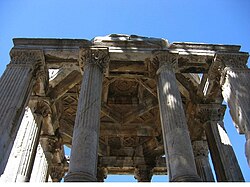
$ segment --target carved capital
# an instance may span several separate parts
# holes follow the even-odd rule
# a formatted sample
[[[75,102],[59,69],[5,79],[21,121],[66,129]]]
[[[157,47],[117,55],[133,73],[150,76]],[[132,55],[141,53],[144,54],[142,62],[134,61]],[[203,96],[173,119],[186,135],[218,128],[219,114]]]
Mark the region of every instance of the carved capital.
[[[158,66],[157,74],[163,70],[165,68],[173,70],[173,69],[176,70],[178,65],[178,53],[170,53],[170,52],[166,50],[161,50],[163,51],[154,51],[153,53],[152,60],[151,60],[153,65],[157,68]]]
[[[224,117],[224,114],[226,109],[226,105],[216,104],[198,104],[196,110],[196,118],[200,120],[201,123],[205,123],[209,121],[222,121]]]
[[[92,48],[84,49],[85,48],[81,49],[79,54],[79,58],[80,68],[81,66],[83,70],[85,66],[90,64],[94,64],[100,67],[100,68],[103,72],[107,71],[108,66],[109,62],[109,56],[108,49],[106,48]]]
[[[193,141],[192,143],[193,151],[195,158],[209,157],[208,156],[209,151],[208,149],[208,145],[206,141],[202,140],[198,141]]]
[[[37,50],[31,49],[27,50],[23,49],[13,49],[10,51],[11,63],[11,64],[24,65],[30,65],[34,67],[42,65],[46,64],[45,63],[45,58],[42,50]]]
[[[235,53],[221,53],[219,52],[215,54],[215,58],[214,60],[216,64],[217,64],[224,69],[225,68],[231,68],[242,69],[247,68],[246,64],[247,64],[248,57],[249,57],[248,53],[243,52]]]
[[[44,117],[49,116],[47,115],[52,114],[52,108],[50,107],[50,103],[47,98],[39,97],[33,97],[32,96],[31,101],[35,106],[33,106],[34,110],[34,113],[38,115],[40,115]]]

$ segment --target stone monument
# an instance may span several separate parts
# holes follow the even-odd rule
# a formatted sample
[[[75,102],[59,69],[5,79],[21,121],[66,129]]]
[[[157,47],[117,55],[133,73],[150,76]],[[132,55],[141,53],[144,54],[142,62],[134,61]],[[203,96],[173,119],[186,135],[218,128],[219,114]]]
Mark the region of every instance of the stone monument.
[[[57,39],[17,38],[13,39],[14,45],[10,52],[11,60],[0,80],[0,169],[1,181],[8,182],[59,182],[63,177],[65,182],[102,182],[110,174],[134,175],[138,182],[150,182],[153,175],[169,175],[169,182],[244,181],[242,173],[223,123],[223,119],[226,106],[222,104],[223,100],[227,102],[234,124],[240,134],[244,134],[246,138],[246,158],[250,166],[250,98],[249,94],[250,86],[250,71],[246,64],[249,56],[247,52],[241,52],[239,45],[226,45],[178,42],[170,43],[165,39],[144,37],[134,35],[113,34],[103,37],[96,37],[92,40],[78,39]],[[214,178],[208,157],[210,152],[217,179]],[[71,147],[71,155],[65,155],[64,146]]]

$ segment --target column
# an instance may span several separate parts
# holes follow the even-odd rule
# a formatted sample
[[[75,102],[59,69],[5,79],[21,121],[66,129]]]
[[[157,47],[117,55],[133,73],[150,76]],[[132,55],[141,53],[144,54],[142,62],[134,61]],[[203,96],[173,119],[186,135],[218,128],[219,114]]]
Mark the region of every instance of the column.
[[[144,166],[140,166],[136,168],[135,167],[134,178],[137,179],[138,182],[151,182],[151,180],[153,175],[152,171],[152,167]]]
[[[226,131],[224,127],[223,119],[225,110],[227,106],[219,104],[200,104],[198,106],[199,114],[201,121],[204,125],[206,135],[213,163],[215,170],[217,181],[230,181],[230,182],[234,181],[240,182],[244,181],[244,179],[234,152],[230,141]]]
[[[38,139],[40,134],[41,122],[41,118],[40,116],[36,118],[29,107],[27,107],[14,143],[10,156],[3,175],[1,177],[3,181],[8,182],[22,182],[29,181],[30,176],[34,161],[36,148],[37,147]]]
[[[209,162],[208,153],[209,153],[208,146],[207,142],[204,140],[196,140],[192,142],[193,151],[194,153],[195,162],[198,174],[202,180],[202,181],[207,182],[213,182],[215,181],[213,175],[211,167]]]
[[[0,169],[0,175],[4,172],[7,162],[9,156],[18,130],[22,120],[22,118],[30,96],[35,78],[35,73],[37,69],[43,68],[44,62],[44,57],[42,51],[38,50],[30,50],[12,49],[10,53],[11,57],[11,61],[4,73],[1,77],[0,82],[0,122],[1,126],[0,131]]]
[[[30,181],[31,182],[46,182],[48,177],[48,163],[43,150],[41,145],[40,142],[37,148],[36,155],[35,159],[31,176]]]
[[[246,65],[248,58],[248,53],[238,52],[240,53],[217,53],[215,57],[214,64],[218,66],[220,65],[221,80],[220,84],[221,84],[223,98],[227,102],[230,109],[230,113],[234,123],[237,129],[240,134],[245,134],[246,140],[245,148],[245,152],[247,159],[249,167],[250,167],[250,106],[250,97],[249,93],[250,87],[250,69]]]
[[[173,69],[177,62],[177,56],[166,51],[155,53],[154,62],[159,63],[159,68],[157,72],[157,86],[159,105],[160,111],[161,123],[163,131],[164,144],[167,161],[169,164],[169,175],[170,181],[174,182],[189,181],[201,181],[197,173],[194,158],[191,142],[187,125],[186,119],[183,108],[182,104],[182,100],[178,88],[175,75]]]
[[[92,48],[88,50],[81,50],[80,58],[84,63],[84,67],[83,76],[80,94],[79,98],[76,118],[74,127],[70,161],[69,167],[69,171],[65,178],[65,182],[82,181],[97,181],[96,177],[97,171],[98,151],[99,137],[100,121],[101,99],[102,84],[103,74],[103,69],[108,60],[108,54],[106,49]]]

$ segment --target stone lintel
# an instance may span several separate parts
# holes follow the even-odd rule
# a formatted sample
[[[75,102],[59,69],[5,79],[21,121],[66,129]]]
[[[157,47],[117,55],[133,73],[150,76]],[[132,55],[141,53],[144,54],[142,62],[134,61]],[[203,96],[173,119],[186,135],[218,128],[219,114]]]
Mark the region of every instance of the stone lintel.
[[[45,49],[58,48],[56,49],[65,48],[72,48],[87,47],[91,46],[92,44],[89,40],[83,39],[63,39],[45,38],[14,38],[13,41],[15,48],[38,48]]]
[[[216,51],[234,52],[238,52],[240,50],[241,46],[239,45],[232,45],[214,44],[198,43],[190,42],[174,42],[170,44],[169,49],[180,49],[180,50],[184,49],[185,51],[196,50]]]

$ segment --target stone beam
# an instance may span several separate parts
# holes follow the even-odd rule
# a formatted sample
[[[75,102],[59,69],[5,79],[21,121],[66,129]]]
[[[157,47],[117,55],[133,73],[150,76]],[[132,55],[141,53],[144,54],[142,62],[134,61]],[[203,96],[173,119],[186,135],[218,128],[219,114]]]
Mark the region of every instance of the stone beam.
[[[80,82],[81,82],[82,77],[81,73],[75,70],[76,71],[73,71],[69,74],[59,83],[47,94],[51,97],[52,100],[57,100],[61,97],[69,90],[74,87],[74,86]]]
[[[144,102],[139,104],[137,108],[134,110],[133,110],[125,115],[123,119],[123,123],[122,123],[123,125],[127,124],[131,122],[136,118],[143,115],[144,114],[154,108],[158,106],[158,101],[156,100],[154,100],[150,98],[150,99],[145,100]]]
[[[104,128],[106,127],[101,125],[101,127],[100,132],[101,136],[113,136],[115,134],[117,136],[154,136],[155,134],[154,129],[146,127],[136,128],[131,127],[128,129],[126,125],[124,129],[123,127],[119,129],[114,129]]]
[[[102,103],[101,108],[101,112],[111,119],[113,121],[116,123],[121,123],[122,119],[120,113],[117,112],[107,105],[108,104]]]

